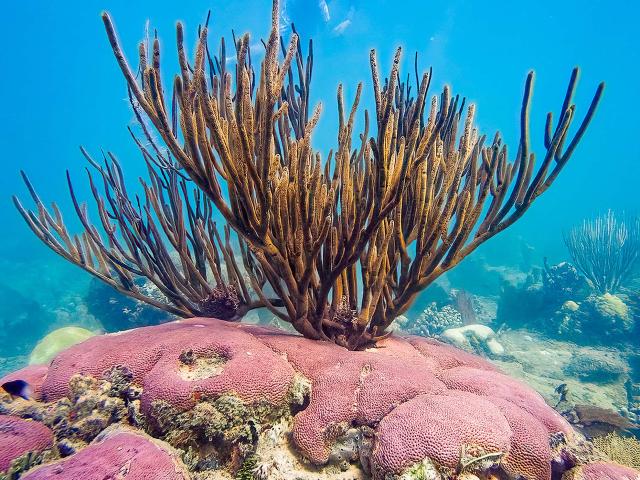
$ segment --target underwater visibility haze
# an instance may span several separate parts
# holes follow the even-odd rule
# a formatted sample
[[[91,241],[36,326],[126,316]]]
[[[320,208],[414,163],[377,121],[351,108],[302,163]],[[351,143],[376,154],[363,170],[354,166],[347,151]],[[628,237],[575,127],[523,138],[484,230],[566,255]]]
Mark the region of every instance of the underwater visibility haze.
[[[536,6],[450,2],[273,1],[177,5],[160,2],[9,5],[3,55],[8,72],[3,78],[2,149],[8,159],[1,187],[7,198],[0,208],[7,235],[2,237],[0,352],[0,479],[92,478],[232,479],[430,479],[503,480],[640,479],[640,212],[635,188],[638,178],[636,59],[633,31],[640,9],[631,4],[544,2]]]

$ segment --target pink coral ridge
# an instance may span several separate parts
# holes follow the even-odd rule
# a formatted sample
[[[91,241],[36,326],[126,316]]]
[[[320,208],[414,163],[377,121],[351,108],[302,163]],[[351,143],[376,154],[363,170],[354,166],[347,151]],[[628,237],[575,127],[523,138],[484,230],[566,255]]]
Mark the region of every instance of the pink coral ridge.
[[[395,407],[422,393],[443,393],[447,388],[430,372],[434,367],[433,361],[421,355],[404,340],[396,338],[386,340],[383,348],[360,352],[348,352],[332,344],[304,339],[293,335],[285,335],[253,330],[255,335],[276,351],[284,355],[297,371],[313,381],[309,406],[295,417],[293,437],[298,447],[312,462],[321,464],[328,460],[333,442],[343,430],[350,426],[375,425]]]
[[[189,476],[185,468],[177,457],[173,453],[168,445],[144,435],[122,427],[107,431],[96,438],[92,444],[75,454],[62,460],[36,468],[23,477],[23,480],[79,480],[97,480],[126,478],[128,480],[187,480]]]
[[[547,428],[530,413],[524,409],[505,399],[493,397],[487,397],[488,401],[497,407],[508,422],[512,435],[509,449],[501,461],[501,465],[508,475],[515,478],[524,478],[547,479],[551,477],[551,464],[549,460],[552,456]]]
[[[543,397],[534,390],[515,379],[496,371],[487,371],[480,375],[476,368],[465,366],[460,366],[441,372],[438,376],[448,388],[472,393],[482,396],[496,397],[508,401],[529,413],[547,428],[549,433],[563,432],[569,436],[572,432],[571,427],[561,415],[547,405]]]
[[[563,475],[562,480],[640,480],[640,472],[631,468],[614,463],[601,461],[592,463],[582,466],[576,467]]]
[[[53,435],[49,428],[38,422],[30,420],[25,420],[14,416],[6,415],[0,415],[0,473],[7,471],[13,461],[22,455],[29,452],[40,452],[51,447],[53,442]]]
[[[187,410],[194,407],[198,398],[219,396],[232,391],[243,400],[250,403],[264,401],[279,404],[285,401],[294,375],[292,366],[253,336],[218,320],[196,318],[150,327],[145,327],[118,333],[93,337],[59,354],[50,365],[50,371],[42,387],[43,398],[48,401],[56,400],[67,395],[70,378],[76,374],[89,375],[99,378],[115,366],[124,366],[132,372],[134,381],[143,387],[141,402],[142,412],[150,414],[152,401],[164,401],[180,410]],[[190,353],[197,360],[223,364],[222,373],[214,374],[214,368],[209,376],[201,374],[189,378],[190,366],[179,359]]]
[[[45,365],[30,365],[19,370],[13,372],[1,378],[0,379],[0,385],[10,381],[19,380],[24,380],[30,385],[32,397],[33,400],[41,400],[41,388],[48,371],[48,367]]]
[[[474,451],[503,454],[502,468],[511,476],[521,475],[531,480],[549,480],[552,455],[549,446],[550,434],[561,432],[570,437],[573,430],[535,391],[503,374],[487,361],[431,339],[393,336],[379,343],[379,347],[351,353],[331,343],[313,341],[265,327],[195,318],[93,338],[72,347],[54,359],[42,387],[44,400],[51,401],[67,395],[69,379],[77,373],[99,377],[116,366],[124,366],[132,373],[134,382],[143,387],[141,412],[153,418],[152,402],[161,400],[180,410],[192,409],[198,399],[232,393],[247,403],[266,401],[278,406],[292,401],[296,375],[304,376],[312,384],[308,405],[294,416],[293,440],[300,452],[315,464],[327,463],[337,438],[349,428],[364,426],[373,429],[371,467],[375,478],[400,473],[426,457],[439,464],[454,467],[459,461],[462,448],[472,446]]]
[[[455,393],[451,395],[420,395],[397,407],[381,421],[376,431],[377,440],[373,453],[374,477],[384,478],[387,471],[400,472],[412,464],[420,462],[426,458],[439,465],[454,468],[459,464],[462,445],[475,445],[483,447],[481,454],[505,452],[510,449],[512,433],[509,424],[498,408],[485,399],[465,393]]]

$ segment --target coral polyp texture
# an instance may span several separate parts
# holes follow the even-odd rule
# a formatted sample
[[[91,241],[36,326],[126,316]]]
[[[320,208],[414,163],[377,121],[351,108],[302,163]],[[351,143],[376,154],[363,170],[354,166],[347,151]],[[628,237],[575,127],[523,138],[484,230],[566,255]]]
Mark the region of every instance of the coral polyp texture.
[[[59,354],[48,367],[40,388],[40,402],[0,397],[0,411],[11,413],[15,420],[49,433],[48,440],[25,448],[51,450],[45,464],[27,472],[25,479],[56,478],[51,471],[75,472],[95,468],[106,475],[126,463],[137,478],[205,478],[214,474],[226,479],[248,469],[246,461],[256,462],[255,471],[269,472],[260,478],[337,478],[349,468],[356,478],[390,479],[411,478],[455,479],[466,473],[484,478],[547,480],[580,465],[584,439],[531,388],[502,374],[488,361],[432,339],[394,336],[380,341],[378,347],[352,352],[330,342],[318,342],[272,328],[196,318],[91,338]],[[166,477],[145,476],[148,466],[146,451],[160,468],[176,473]],[[410,476],[420,471],[429,477]],[[4,438],[15,434],[5,429]]]
[[[214,398],[232,391],[243,401],[250,403],[269,402],[279,405],[286,400],[295,372],[289,364],[254,337],[239,329],[215,328],[217,320],[205,319],[192,319],[181,322],[174,322],[154,327],[147,327],[90,339],[76,347],[71,347],[53,360],[49,368],[49,372],[41,388],[42,396],[45,401],[54,401],[69,395],[69,381],[76,374],[101,378],[104,373],[119,366],[143,389],[140,399],[143,412],[149,415],[155,402],[163,402],[181,411],[193,408],[198,396]]]
[[[149,180],[142,180],[143,196],[129,196],[120,163],[108,152],[102,165],[82,150],[91,165],[89,177],[94,204],[93,211],[80,202],[68,173],[69,191],[84,232],[72,235],[55,203],[49,212],[24,173],[23,177],[36,207],[30,211],[14,196],[14,203],[33,232],[52,250],[124,294],[183,317],[210,316],[236,321],[252,309],[264,307],[308,338],[331,341],[353,350],[365,347],[386,336],[394,319],[408,310],[420,292],[488,240],[513,225],[552,184],[569,161],[593,117],[605,85],[599,84],[584,115],[578,116],[573,100],[579,71],[574,68],[558,115],[547,114],[541,158],[537,162],[529,128],[534,72],[526,77],[520,114],[518,147],[509,151],[500,134],[482,135],[475,126],[476,107],[447,88],[430,98],[431,70],[420,75],[416,55],[415,76],[401,74],[401,49],[397,48],[388,76],[382,79],[375,50],[370,51],[373,114],[358,112],[364,88],[359,84],[352,102],[345,101],[343,85],[338,86],[337,144],[327,156],[314,148],[312,138],[322,108],[311,108],[309,91],[314,62],[311,42],[305,55],[295,28],[287,45],[282,38],[278,2],[273,2],[270,36],[262,42],[264,53],[258,74],[253,68],[249,34],[234,38],[235,72],[227,71],[224,38],[217,56],[210,56],[208,20],[200,29],[193,61],[188,58],[183,25],[177,25],[177,52],[180,71],[170,88],[163,82],[160,40],[139,43],[137,73],[129,64],[109,14],[102,14],[108,39],[127,84],[130,102],[142,133],[131,132],[148,168]],[[227,223],[221,237],[214,220],[219,213]],[[361,117],[364,131],[356,135]]]
[[[75,455],[43,466],[37,467],[22,478],[26,480],[78,480],[126,478],[128,480],[188,480],[189,476],[186,469],[171,447],[163,442],[148,437],[141,432],[131,431],[125,428],[118,427],[100,435],[93,443]]]
[[[38,454],[53,447],[53,434],[51,430],[41,423],[9,415],[0,415],[0,479],[2,474],[10,471],[15,463],[20,461],[21,459],[27,461],[26,457]]]

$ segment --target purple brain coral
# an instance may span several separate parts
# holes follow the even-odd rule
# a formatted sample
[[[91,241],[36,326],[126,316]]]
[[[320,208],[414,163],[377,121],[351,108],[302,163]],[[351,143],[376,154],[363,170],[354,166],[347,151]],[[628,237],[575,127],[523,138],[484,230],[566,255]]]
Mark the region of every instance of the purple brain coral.
[[[105,432],[90,445],[76,454],[62,460],[38,467],[21,477],[24,480],[99,480],[112,479],[141,480],[189,480],[189,473],[168,445],[137,432],[121,427]]]
[[[30,453],[38,453],[44,450],[51,448],[53,443],[53,435],[50,429],[38,422],[23,419],[9,415],[0,415],[0,475],[8,470],[13,462],[23,455]]]
[[[359,454],[360,463],[376,479],[394,478],[426,462],[439,472],[453,472],[469,467],[474,471],[497,472],[506,479],[550,480],[553,460],[563,456],[556,449],[568,448],[574,436],[572,428],[534,390],[500,372],[487,361],[431,339],[394,336],[380,342],[377,348],[350,352],[331,343],[314,341],[269,328],[197,318],[92,338],[59,354],[52,362],[41,386],[42,400],[52,402],[70,395],[69,382],[77,374],[102,378],[117,367],[129,372],[131,382],[141,389],[140,411],[148,425],[162,420],[154,406],[159,402],[171,409],[172,414],[186,414],[199,408],[202,403],[230,396],[245,406],[277,411],[279,415],[292,415],[291,438],[297,452],[314,464],[323,465],[329,461],[333,450],[347,431],[357,429],[364,437]],[[80,451],[72,457],[104,448],[109,437]],[[562,438],[561,446],[550,447],[551,439]]]

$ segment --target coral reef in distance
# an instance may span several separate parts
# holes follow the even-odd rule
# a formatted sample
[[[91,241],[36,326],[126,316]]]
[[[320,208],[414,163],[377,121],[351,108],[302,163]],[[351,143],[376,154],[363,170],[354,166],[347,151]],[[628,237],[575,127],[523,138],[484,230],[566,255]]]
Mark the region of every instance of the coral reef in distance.
[[[54,478],[71,479],[81,464],[86,471],[108,472],[126,463],[135,478],[166,478],[150,474],[151,464],[135,451],[151,451],[160,465],[172,466],[173,478],[232,478],[251,462],[254,478],[298,478],[451,479],[471,475],[481,479],[495,478],[545,480],[584,471],[590,462],[605,460],[531,388],[503,374],[485,360],[432,339],[395,336],[384,340],[378,348],[352,352],[327,342],[317,342],[271,328],[196,318],[93,337],[62,352],[46,367],[31,366],[4,379],[28,378],[34,387],[33,401],[0,396],[0,422],[22,422],[19,429],[0,429],[0,443],[17,435],[45,439],[20,443],[3,465],[5,471],[26,471],[25,479],[47,478],[48,472],[62,472]]]
[[[640,326],[636,320],[640,315],[637,291],[633,289],[623,288],[610,292],[599,293],[574,266],[567,262],[562,262],[556,265],[545,264],[544,268],[532,271],[522,284],[514,285],[505,284],[498,305],[497,319],[498,323],[507,323],[513,327],[522,326],[547,333],[552,338],[559,338],[571,340],[581,344],[607,344],[625,342],[638,333]],[[610,276],[615,274],[605,269],[601,275]]]

